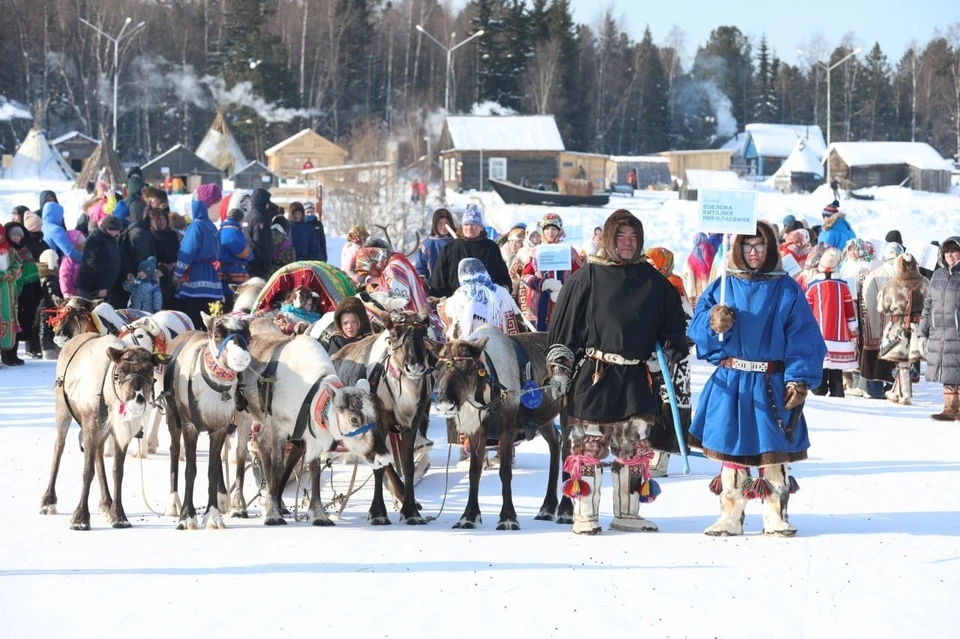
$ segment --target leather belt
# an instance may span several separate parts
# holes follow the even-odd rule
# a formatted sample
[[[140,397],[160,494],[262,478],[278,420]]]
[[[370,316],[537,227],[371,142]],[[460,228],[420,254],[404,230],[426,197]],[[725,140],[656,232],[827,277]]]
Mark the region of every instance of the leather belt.
[[[719,365],[722,367],[747,372],[756,372],[768,374],[784,372],[785,368],[783,361],[752,361],[734,358],[724,358]]]
[[[585,352],[588,358],[614,365],[625,366],[631,366],[640,365],[645,360],[633,359],[628,359],[618,354],[609,353],[605,353],[596,348],[586,348]]]

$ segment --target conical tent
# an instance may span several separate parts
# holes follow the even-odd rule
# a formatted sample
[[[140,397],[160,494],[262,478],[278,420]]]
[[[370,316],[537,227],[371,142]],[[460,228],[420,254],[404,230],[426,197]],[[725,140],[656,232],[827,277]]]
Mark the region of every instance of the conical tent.
[[[35,126],[27,135],[13,158],[12,164],[5,174],[9,179],[73,180],[76,175],[65,159],[52,145],[42,130]]]
[[[210,128],[196,150],[196,155],[229,175],[233,175],[249,163],[232,133],[222,111],[218,109],[217,115]]]
[[[802,139],[798,139],[790,155],[776,172],[773,177],[789,176],[793,172],[811,173],[822,177],[824,172],[823,166],[820,159],[817,154],[806,141]]]
[[[117,154],[112,147],[112,143],[101,125],[100,130],[100,144],[94,151],[78,177],[76,183],[79,188],[85,188],[88,183],[96,183],[101,174],[112,187],[121,187],[125,184],[126,172]]]

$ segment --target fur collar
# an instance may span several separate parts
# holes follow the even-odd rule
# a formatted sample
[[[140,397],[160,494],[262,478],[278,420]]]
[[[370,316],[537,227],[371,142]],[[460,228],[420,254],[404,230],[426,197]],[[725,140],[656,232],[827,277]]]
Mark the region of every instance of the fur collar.
[[[830,229],[839,222],[839,220],[845,219],[845,213],[839,212],[826,219],[822,225],[822,230],[826,231]]]

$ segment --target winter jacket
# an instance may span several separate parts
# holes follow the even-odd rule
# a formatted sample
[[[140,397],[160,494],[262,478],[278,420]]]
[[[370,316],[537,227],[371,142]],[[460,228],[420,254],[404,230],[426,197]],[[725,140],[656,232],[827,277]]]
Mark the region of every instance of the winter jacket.
[[[832,278],[832,274],[828,277],[821,276],[810,283],[806,291],[806,297],[827,347],[827,353],[824,362],[824,368],[843,370],[852,370],[858,367],[858,359],[855,346],[858,334],[858,325],[857,314],[849,288],[844,280]]]
[[[290,225],[289,237],[293,245],[297,261],[304,260],[320,260],[320,251],[316,233],[311,225],[305,222],[291,222]]]
[[[162,230],[153,229],[151,233],[155,250],[155,254],[158,264],[175,264],[179,250],[180,240],[180,236],[172,228],[167,228]]]
[[[129,211],[130,224],[134,224],[141,221],[144,217],[145,206],[142,200],[143,178],[137,174],[133,174],[128,178],[127,185],[127,194],[123,201],[126,205]]]
[[[60,260],[59,273],[59,282],[60,288],[64,295],[69,296],[75,296],[77,293],[77,277],[82,260],[76,261],[69,257],[65,256]],[[82,239],[85,243],[86,239],[80,229],[75,229],[66,233],[72,242],[76,243]],[[82,248],[77,250],[82,252]]]
[[[82,262],[82,254],[70,240],[63,225],[63,209],[58,203],[50,202],[44,205],[42,215],[43,222],[42,229],[44,241],[62,256],[69,257],[77,263]]]
[[[151,313],[155,313],[161,310],[163,306],[163,301],[161,289],[159,283],[153,279],[138,279],[130,281],[124,281],[123,286],[124,290],[131,294],[127,307],[132,309],[145,311]]]
[[[220,240],[220,275],[224,288],[231,284],[241,284],[249,279],[248,265],[253,258],[252,252],[243,233],[240,223],[228,218],[221,223],[219,232]]]
[[[881,313],[879,302],[881,294],[888,282],[896,276],[896,258],[903,252],[901,247],[897,253],[891,242],[884,249],[885,262],[869,274],[864,281],[862,293],[862,301],[866,323],[864,327],[864,349],[875,350],[879,349],[882,332],[887,318]]]
[[[940,267],[934,272],[929,285],[929,291],[924,303],[922,317],[919,330],[921,335],[929,338],[926,375],[928,380],[946,385],[960,385],[960,263],[947,268],[941,249],[939,260]],[[941,245],[951,241],[960,244],[960,235],[946,239]]]
[[[844,250],[848,241],[856,238],[856,234],[851,227],[842,213],[837,213],[826,220],[818,237],[818,243],[827,244],[842,251]]]
[[[257,188],[251,194],[251,209],[245,220],[247,224],[245,231],[249,245],[253,254],[253,258],[248,266],[248,270],[251,277],[261,277],[265,279],[269,276],[273,269],[273,242],[269,215],[267,211],[270,195],[265,189]]]
[[[109,290],[114,286],[121,272],[122,263],[118,241],[107,233],[98,228],[89,235],[83,250],[82,259],[76,278],[76,287],[78,291],[95,294],[100,290]]]
[[[50,246],[44,241],[42,232],[28,232],[26,243],[26,247],[29,249],[34,260],[38,261],[42,252],[50,248]]]
[[[415,265],[417,272],[422,279],[426,282],[430,282],[437,261],[442,250],[454,240],[454,237],[447,235],[432,235],[421,244],[417,251],[415,259]]]
[[[880,350],[883,358],[892,361],[910,361],[909,353],[895,345],[901,342],[900,331],[892,331],[887,328],[898,327],[909,338],[920,322],[925,298],[928,292],[928,281],[920,275],[916,259],[911,256],[899,256],[896,261],[897,276],[888,282],[881,293],[879,303],[881,312],[889,319],[883,335]],[[903,257],[912,257],[908,262]]]
[[[323,224],[315,215],[307,215],[304,222],[309,225],[315,235],[318,247],[317,257],[313,259],[316,259],[320,261],[327,262],[328,258],[325,235]]]
[[[485,232],[474,239],[459,237],[448,244],[441,250],[431,277],[430,286],[433,295],[437,297],[448,297],[459,287],[458,270],[461,259],[472,257],[478,259],[482,262],[494,283],[511,290],[511,279],[496,242],[489,240]]]
[[[119,239],[123,268],[121,277],[125,278],[128,273],[136,275],[138,265],[152,255],[156,258],[156,248],[150,228],[150,218],[144,218],[139,221],[132,223],[122,234]]]
[[[194,199],[191,203],[191,215],[193,220],[186,230],[179,251],[174,276],[180,278],[180,286],[176,294],[177,298],[223,299],[223,291],[216,265],[220,251],[218,230],[210,220],[206,205]]]
[[[357,253],[361,247],[357,244],[348,240],[344,245],[341,252],[341,258],[340,267],[352,280],[356,281],[357,275],[355,268]]]

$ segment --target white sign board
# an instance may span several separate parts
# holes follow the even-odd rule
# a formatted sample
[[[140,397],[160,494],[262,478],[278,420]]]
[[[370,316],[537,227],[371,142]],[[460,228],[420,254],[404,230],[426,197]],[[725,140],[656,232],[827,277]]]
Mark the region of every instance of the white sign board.
[[[782,256],[782,264],[785,271],[792,277],[796,278],[803,270],[803,269],[793,256],[788,253],[783,255]]]
[[[700,189],[698,193],[698,199],[700,219],[698,229],[703,232],[731,234],[756,234],[757,212],[757,195],[755,191],[721,190],[708,190]]]
[[[164,175],[169,175],[170,173],[170,168],[168,167],[161,167],[161,174]]]
[[[940,247],[935,245],[929,244],[925,248],[919,262],[920,267],[930,271],[936,270],[939,259]]]
[[[569,271],[572,267],[571,246],[565,243],[549,244],[542,243],[538,246],[537,255],[537,269],[542,272],[549,271]]]

